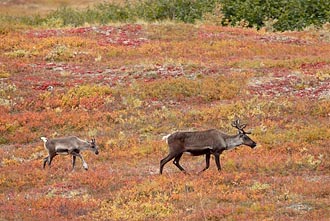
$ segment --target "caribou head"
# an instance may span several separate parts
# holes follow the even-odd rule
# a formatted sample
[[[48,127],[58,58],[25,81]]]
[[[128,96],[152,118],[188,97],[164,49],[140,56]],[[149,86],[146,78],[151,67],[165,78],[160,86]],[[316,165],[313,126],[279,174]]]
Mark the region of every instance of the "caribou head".
[[[238,129],[239,137],[241,140],[242,144],[243,144],[252,148],[256,147],[256,142],[255,142],[246,134],[251,134],[251,132],[245,132],[244,129],[247,125],[248,124],[240,124],[240,120],[238,119],[234,121],[233,121],[231,125],[236,128]]]

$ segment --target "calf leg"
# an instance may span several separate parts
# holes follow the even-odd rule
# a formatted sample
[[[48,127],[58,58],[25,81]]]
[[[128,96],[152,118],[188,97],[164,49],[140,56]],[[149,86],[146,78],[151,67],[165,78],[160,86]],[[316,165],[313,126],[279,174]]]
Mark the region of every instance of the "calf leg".
[[[50,166],[53,159],[56,155],[56,153],[49,153],[49,155],[48,156],[44,158],[43,163],[43,168],[45,168],[47,162],[49,166]]]
[[[49,157],[48,161],[48,165],[51,166],[51,163],[53,159],[56,155],[57,154],[50,154]]]
[[[43,170],[45,168],[47,161],[48,163],[49,156],[48,156],[44,158],[43,163]]]
[[[76,156],[72,155],[72,169],[74,169],[76,160]]]
[[[73,151],[71,154],[73,157],[78,157],[82,160],[83,166],[84,169],[87,170],[88,170],[88,166],[81,154]]]

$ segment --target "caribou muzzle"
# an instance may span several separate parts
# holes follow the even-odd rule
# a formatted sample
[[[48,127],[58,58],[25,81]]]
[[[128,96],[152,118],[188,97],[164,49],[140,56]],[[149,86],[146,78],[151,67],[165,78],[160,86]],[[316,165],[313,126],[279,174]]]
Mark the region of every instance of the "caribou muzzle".
[[[248,140],[244,142],[244,144],[252,148],[252,149],[256,147],[257,146],[256,141],[255,143],[252,139],[248,138]]]

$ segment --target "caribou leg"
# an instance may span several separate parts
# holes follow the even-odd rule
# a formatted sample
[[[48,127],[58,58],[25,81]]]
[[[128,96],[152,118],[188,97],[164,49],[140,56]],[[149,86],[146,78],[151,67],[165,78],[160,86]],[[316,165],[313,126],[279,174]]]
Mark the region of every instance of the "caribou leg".
[[[206,153],[206,158],[205,156],[206,163],[206,167],[202,170],[198,173],[201,173],[208,169],[210,164],[210,153]]]
[[[180,158],[182,157],[183,153],[180,153],[180,154],[176,156],[173,162],[179,169],[185,173],[186,173],[186,172],[183,167],[179,164]]]
[[[171,160],[177,155],[173,153],[169,153],[168,156],[167,156],[163,159],[160,161],[160,174],[162,174],[164,165]]]
[[[221,171],[220,158],[220,153],[214,153],[216,165],[217,165],[218,171]]]

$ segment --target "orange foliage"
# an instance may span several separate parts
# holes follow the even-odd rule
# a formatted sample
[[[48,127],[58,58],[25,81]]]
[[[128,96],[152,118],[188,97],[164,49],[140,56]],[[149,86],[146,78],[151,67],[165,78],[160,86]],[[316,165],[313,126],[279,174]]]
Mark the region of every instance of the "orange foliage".
[[[0,68],[4,73],[0,79],[0,220],[38,219],[109,220],[283,220],[287,219],[318,220],[330,219],[328,211],[329,205],[330,135],[328,118],[330,114],[330,101],[329,64],[330,45],[316,33],[300,32],[268,33],[251,29],[199,25],[167,24],[119,25],[113,26],[80,27],[63,29],[11,30],[2,36],[0,43]],[[204,157],[189,157],[184,154],[181,163],[192,175],[184,175],[171,164],[166,165],[163,176],[159,176],[159,161],[167,152],[167,147],[160,137],[177,130],[218,128],[231,134],[236,132],[229,124],[236,117],[241,118],[252,131],[252,137],[258,144],[257,149],[242,147],[221,155],[223,170],[218,174],[213,158],[209,170],[201,174],[195,174],[206,165]],[[79,166],[71,172],[71,158],[58,156],[51,168],[42,169],[42,159],[47,155],[39,136],[55,137],[74,134],[85,139],[95,137],[100,149],[100,154],[83,153],[89,165],[89,171],[85,171]]]

